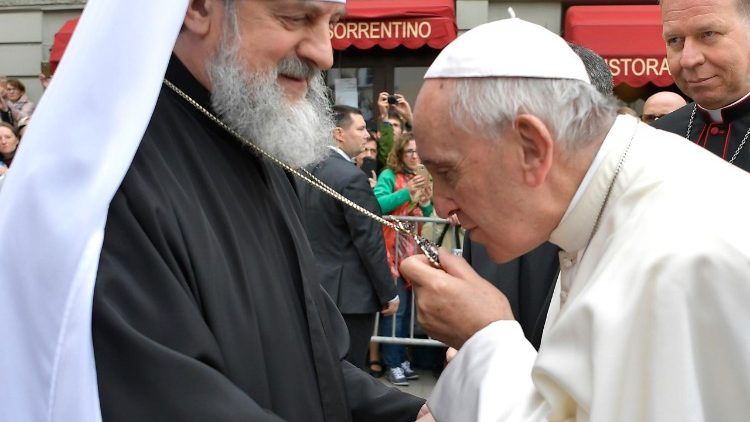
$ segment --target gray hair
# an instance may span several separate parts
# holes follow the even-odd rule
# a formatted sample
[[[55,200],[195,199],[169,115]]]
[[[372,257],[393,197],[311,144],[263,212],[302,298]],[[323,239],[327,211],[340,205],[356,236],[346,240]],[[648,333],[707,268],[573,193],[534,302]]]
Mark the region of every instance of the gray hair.
[[[327,154],[334,126],[329,102],[328,91],[319,69],[295,56],[286,57],[278,62],[275,68],[268,71],[248,70],[239,58],[240,30],[235,1],[225,0],[224,30],[217,53],[206,63],[207,73],[212,86],[211,93],[212,107],[227,125],[240,134],[244,141],[263,150],[278,159],[293,167],[302,167],[324,158]],[[286,99],[283,89],[278,83],[279,73],[308,81],[307,93],[299,101],[291,102]]]
[[[506,78],[468,78],[458,79],[455,84],[455,93],[452,97],[450,108],[451,119],[462,129],[468,131],[479,131],[499,140],[520,113],[529,113],[542,120],[548,127],[555,141],[567,152],[574,152],[588,145],[606,132],[616,116],[616,104],[612,98],[601,94],[590,84],[578,80],[508,77]]]
[[[232,34],[234,37],[223,37],[222,42],[226,42],[230,39],[234,39],[239,40],[240,34],[240,30],[238,18],[238,14],[236,2],[235,0],[224,0],[224,24],[225,28],[224,30],[224,34]]]
[[[614,84],[613,80],[613,76],[609,67],[604,59],[592,50],[576,44],[568,42],[568,44],[571,48],[579,57],[582,61],[588,74],[592,84],[596,87],[598,91],[605,95],[613,95]]]
[[[750,0],[735,0],[737,9],[739,13],[739,17],[746,22],[750,20]]]

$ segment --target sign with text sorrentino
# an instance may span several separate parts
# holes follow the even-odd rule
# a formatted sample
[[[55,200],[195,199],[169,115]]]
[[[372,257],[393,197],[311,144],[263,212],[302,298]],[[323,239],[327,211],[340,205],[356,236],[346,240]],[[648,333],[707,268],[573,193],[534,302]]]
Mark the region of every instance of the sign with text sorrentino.
[[[427,46],[436,49],[441,49],[458,36],[455,18],[455,0],[347,0],[347,13],[341,21],[332,25],[329,32],[333,48],[337,50],[342,50],[352,47],[363,50],[378,47],[385,49],[391,49],[401,46],[411,49],[417,49]]]
[[[346,20],[332,25],[329,32],[333,48],[340,50],[353,46],[359,49],[367,49],[377,46],[387,49],[403,46],[412,49],[417,49],[426,45],[433,48],[442,48],[456,37],[457,30],[453,19],[438,17],[428,17],[426,18],[405,18],[354,20]]]
[[[372,40],[399,38],[399,39],[410,38],[421,38],[426,40],[431,37],[433,30],[431,22],[424,20],[393,20],[391,21],[347,22],[339,22],[332,27],[330,33],[332,39],[340,40],[349,39],[374,39]]]

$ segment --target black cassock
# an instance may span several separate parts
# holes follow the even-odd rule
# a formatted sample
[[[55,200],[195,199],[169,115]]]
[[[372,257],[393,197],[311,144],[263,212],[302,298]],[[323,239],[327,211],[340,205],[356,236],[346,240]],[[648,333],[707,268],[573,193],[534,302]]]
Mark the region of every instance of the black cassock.
[[[748,135],[750,128],[750,98],[746,98],[738,103],[722,109],[722,122],[715,122],[710,118],[709,114],[698,107],[695,113],[690,131],[689,139],[712,152],[726,161],[730,161],[735,154],[739,150],[733,164],[745,170],[750,172],[750,135]],[[685,138],[695,102],[689,104],[659,119],[653,123],[654,127],[674,133]],[[738,148],[747,135],[746,142],[741,149]],[[673,157],[674,160],[680,157]]]
[[[423,400],[387,387],[342,359],[349,345],[345,326],[336,308],[320,287],[312,254],[300,222],[300,207],[287,174],[259,158],[169,89],[163,86],[154,114],[133,162],[112,201],[108,215],[93,304],[93,339],[102,415],[105,421],[250,421],[273,420],[306,421],[413,421]],[[174,57],[166,77],[204,106],[210,105],[209,94]]]

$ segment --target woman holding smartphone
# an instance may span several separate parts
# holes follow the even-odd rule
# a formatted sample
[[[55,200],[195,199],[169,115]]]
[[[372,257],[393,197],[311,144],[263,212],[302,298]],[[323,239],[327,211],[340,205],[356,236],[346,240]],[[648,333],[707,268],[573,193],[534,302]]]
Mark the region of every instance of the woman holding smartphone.
[[[387,160],[386,167],[381,173],[375,186],[374,193],[384,214],[399,216],[430,216],[434,210],[431,203],[432,189],[428,174],[417,174],[421,165],[413,135],[407,132],[396,139]],[[392,229],[384,226],[384,233],[389,265],[396,284],[400,302],[400,306],[394,318],[381,318],[380,329],[380,336],[392,336],[394,320],[396,337],[404,337],[408,334],[411,315],[411,295],[409,282],[400,276],[398,266],[403,259],[416,253],[418,249],[412,238],[398,234]],[[395,385],[408,385],[408,379],[417,379],[418,375],[412,370],[403,345],[382,344],[382,357],[389,381]],[[420,224],[417,229],[421,231]]]

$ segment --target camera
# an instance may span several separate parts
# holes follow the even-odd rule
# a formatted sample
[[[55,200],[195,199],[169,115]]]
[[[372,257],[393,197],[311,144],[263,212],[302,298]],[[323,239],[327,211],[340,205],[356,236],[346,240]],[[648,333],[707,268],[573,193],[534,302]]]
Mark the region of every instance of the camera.
[[[389,105],[395,105],[397,102],[397,97],[394,95],[389,95],[387,99]]]

